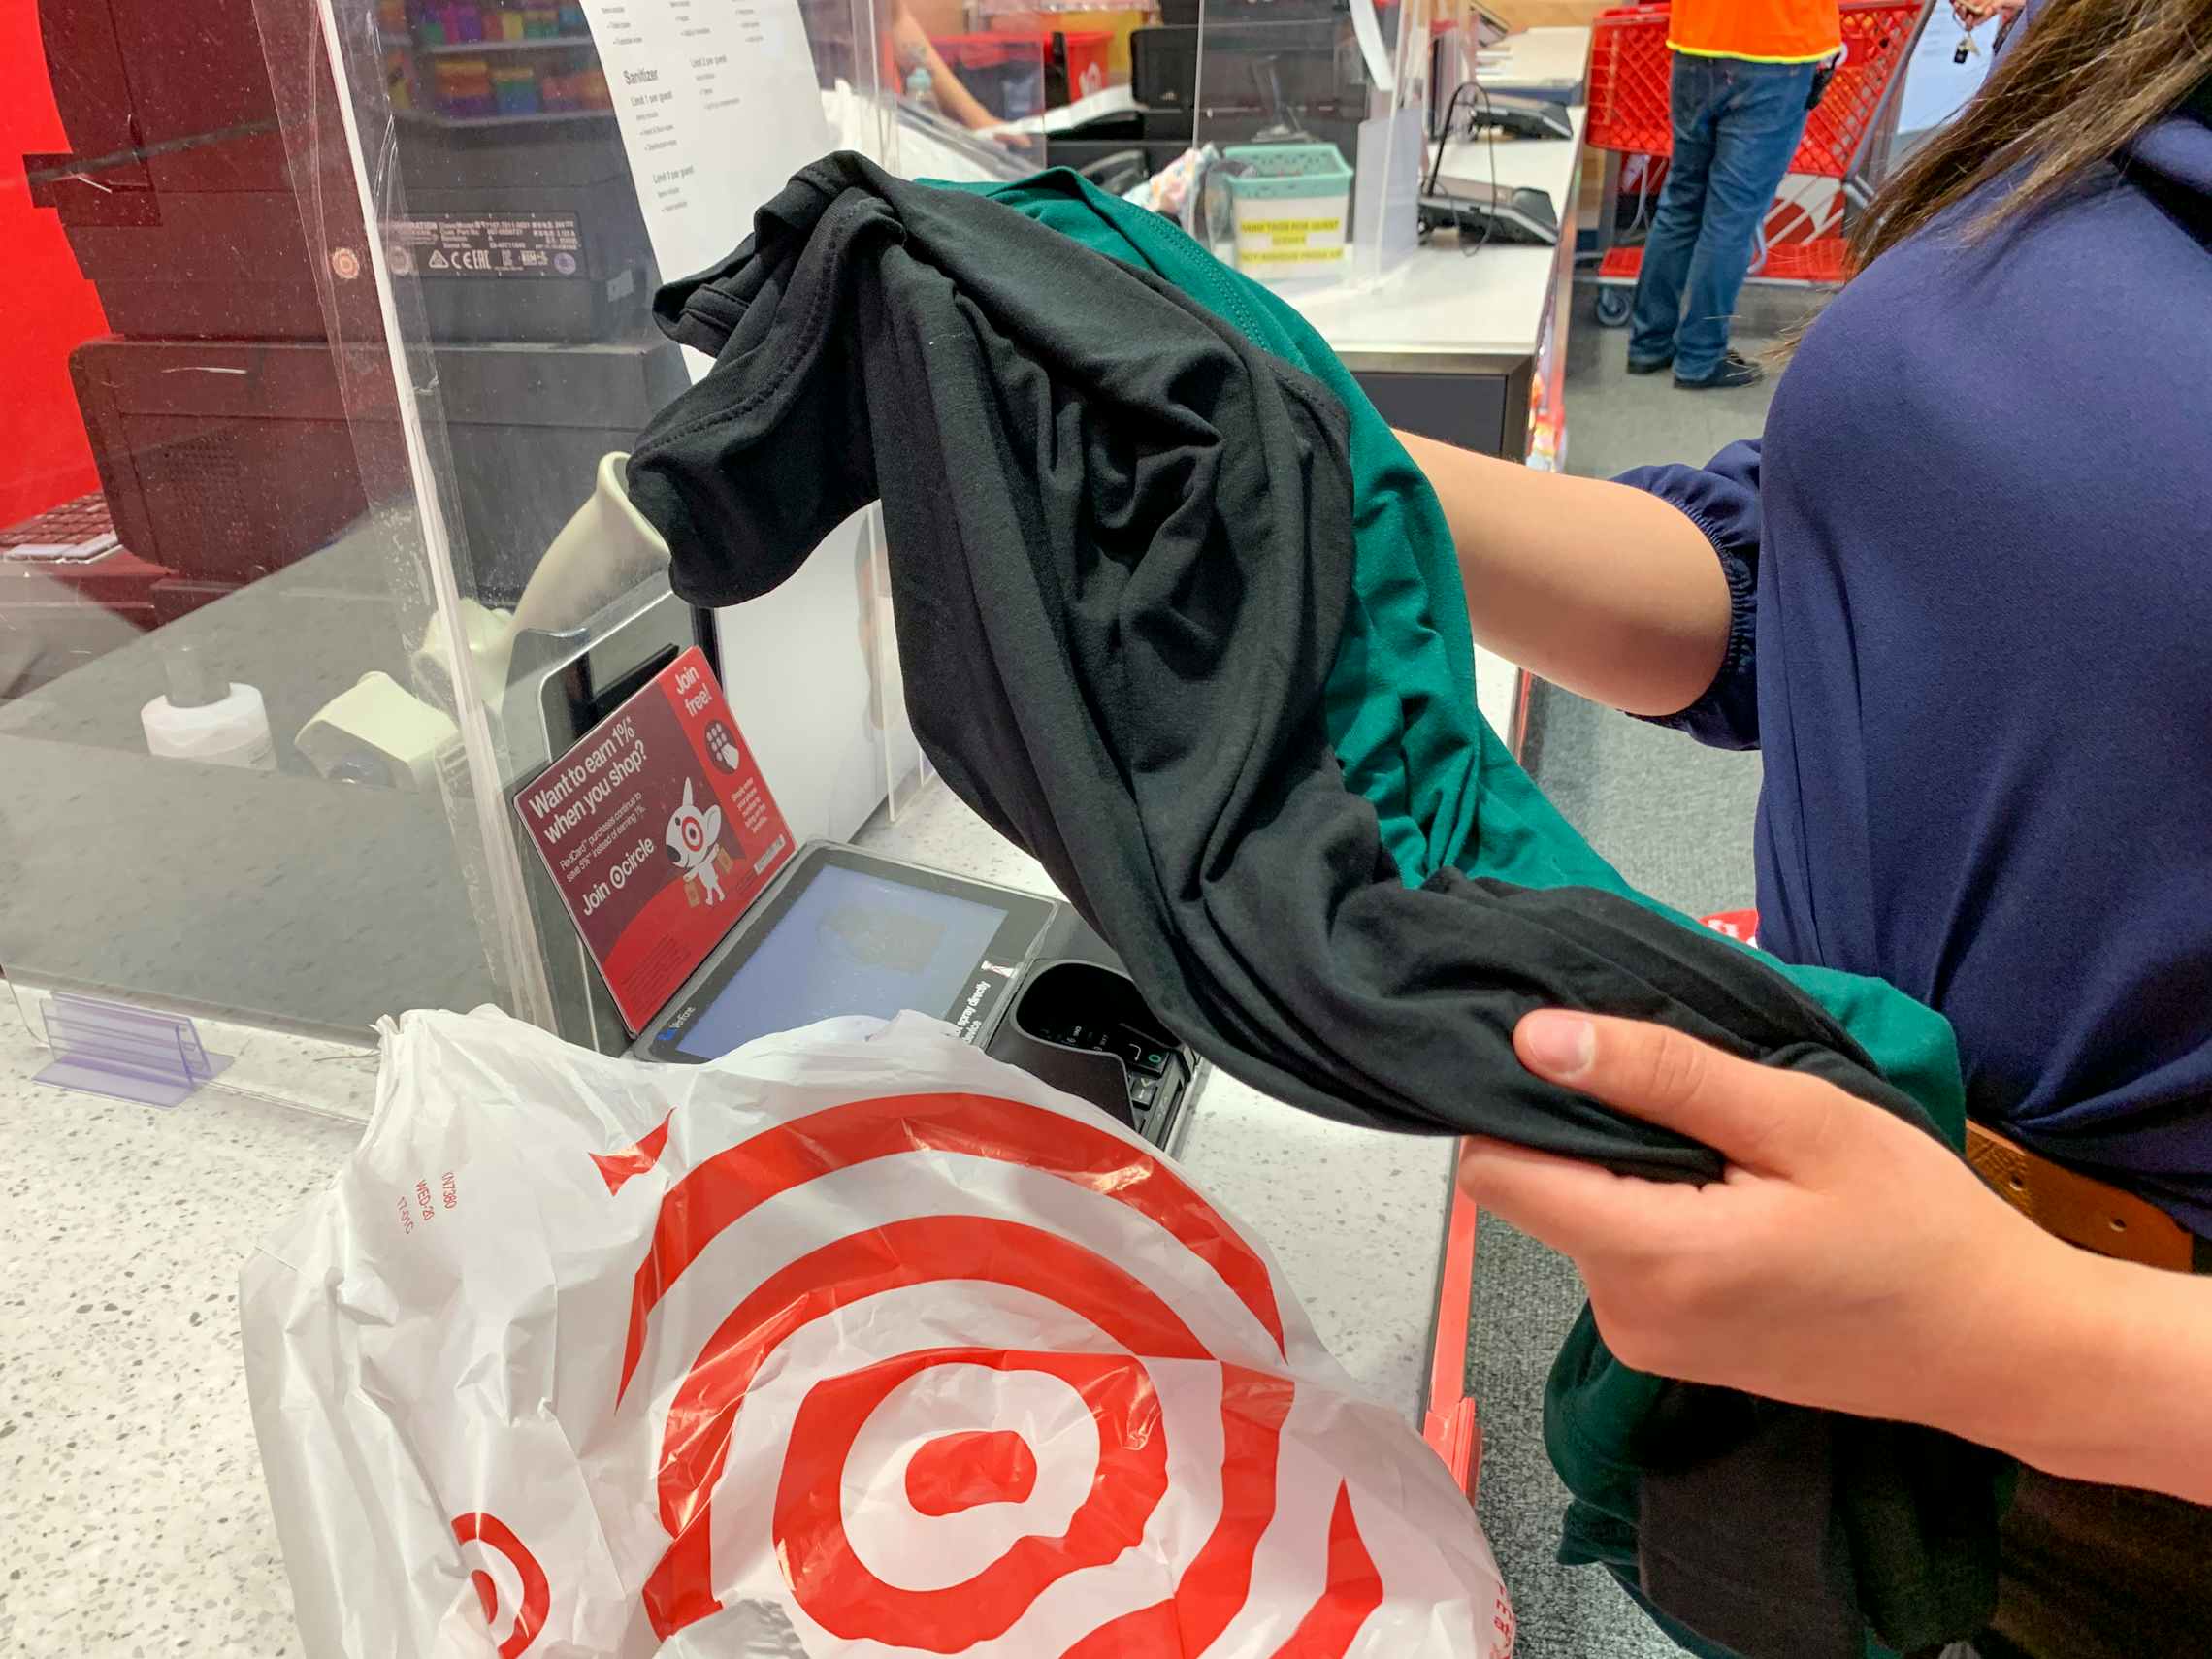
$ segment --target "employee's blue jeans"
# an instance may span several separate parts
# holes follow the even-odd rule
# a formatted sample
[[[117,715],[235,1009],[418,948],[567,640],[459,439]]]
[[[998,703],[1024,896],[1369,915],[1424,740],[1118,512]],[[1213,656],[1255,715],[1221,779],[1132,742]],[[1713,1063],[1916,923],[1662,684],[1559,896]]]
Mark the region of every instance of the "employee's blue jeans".
[[[1672,351],[1676,376],[1693,381],[1710,376],[1727,351],[1733,312],[1754,252],[1757,232],[1803,135],[1814,65],[1767,63],[1675,53],[1671,84],[1673,152],[1656,215],[1646,241],[1631,315],[1630,357],[1642,361],[1663,361]]]

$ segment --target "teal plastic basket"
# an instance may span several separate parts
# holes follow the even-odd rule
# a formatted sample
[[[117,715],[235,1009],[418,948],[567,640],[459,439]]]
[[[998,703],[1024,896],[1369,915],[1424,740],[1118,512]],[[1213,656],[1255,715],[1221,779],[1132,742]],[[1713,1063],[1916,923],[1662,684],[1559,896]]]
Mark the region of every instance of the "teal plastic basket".
[[[1227,175],[1225,182],[1233,200],[1316,196],[1337,189],[1349,191],[1354,174],[1337,146],[1328,143],[1233,146],[1222,150],[1223,161],[1246,164],[1251,172]]]
[[[1314,143],[1228,146],[1222,153],[1224,161],[1244,164],[1250,171],[1222,174],[1234,220],[1237,267],[1261,279],[1331,275],[1341,268],[1348,235],[1353,171],[1334,145]]]

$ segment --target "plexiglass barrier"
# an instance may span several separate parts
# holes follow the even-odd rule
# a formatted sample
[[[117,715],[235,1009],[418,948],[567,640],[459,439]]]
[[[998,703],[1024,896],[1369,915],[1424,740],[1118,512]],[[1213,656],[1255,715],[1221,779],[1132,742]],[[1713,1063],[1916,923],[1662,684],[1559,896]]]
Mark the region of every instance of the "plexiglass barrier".
[[[479,884],[500,864],[502,837],[440,788],[429,756],[459,729],[460,708],[417,702],[410,681],[439,614],[367,270],[352,175],[334,158],[293,146],[250,0],[181,6],[46,0],[9,13],[17,34],[0,53],[11,142],[0,167],[0,215],[13,257],[0,264],[0,312],[36,323],[9,331],[0,498],[0,963],[16,987],[62,986],[339,1031],[410,1002],[533,1004],[530,957]],[[301,736],[336,698],[364,686],[407,700],[408,717],[341,767],[323,767]],[[337,264],[317,270],[303,220],[318,214]],[[327,73],[295,101],[335,104]],[[325,289],[341,309],[342,333],[326,317]]]
[[[612,1044],[604,997],[514,827],[511,794],[676,648],[704,644],[795,834],[844,835],[912,786],[921,763],[902,710],[879,517],[856,516],[776,596],[721,615],[694,612],[668,592],[665,553],[621,491],[621,457],[650,417],[704,369],[653,328],[649,303],[662,277],[725,257],[791,172],[832,147],[856,147],[896,172],[969,179],[1016,176],[1042,161],[1042,140],[1006,120],[1067,68],[1070,45],[1009,48],[1039,79],[972,74],[989,54],[904,5],[797,0],[43,0],[11,11],[0,51],[0,314],[10,316],[0,469],[0,962],[42,1041],[49,991],[357,1038],[384,1012],[493,1002],[584,1041]]]
[[[1184,220],[1220,257],[1256,278],[1295,292],[1378,281],[1414,248],[1430,115],[1433,42],[1446,17],[1436,0],[1191,0],[1182,12],[1171,5],[1158,51],[1192,88],[1193,138],[1203,159]]]

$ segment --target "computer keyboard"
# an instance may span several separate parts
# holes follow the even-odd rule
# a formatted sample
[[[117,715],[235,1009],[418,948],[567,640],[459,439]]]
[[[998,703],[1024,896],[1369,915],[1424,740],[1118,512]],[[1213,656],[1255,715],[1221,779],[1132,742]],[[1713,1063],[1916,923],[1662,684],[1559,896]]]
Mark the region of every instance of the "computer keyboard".
[[[89,563],[111,553],[120,545],[103,494],[94,492],[56,506],[37,516],[0,530],[0,562],[55,565]]]

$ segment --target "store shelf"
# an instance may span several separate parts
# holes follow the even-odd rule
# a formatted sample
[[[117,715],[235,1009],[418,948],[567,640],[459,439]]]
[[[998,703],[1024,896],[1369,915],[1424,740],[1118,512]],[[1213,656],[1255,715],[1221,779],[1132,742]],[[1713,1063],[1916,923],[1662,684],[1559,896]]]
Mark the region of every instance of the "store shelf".
[[[416,110],[400,110],[393,112],[401,120],[452,129],[491,128],[587,121],[602,121],[614,118],[613,109],[577,111],[543,111],[535,113],[466,116],[459,116]]]
[[[425,55],[470,55],[594,46],[593,37],[587,33],[528,38],[513,40],[506,39],[427,45],[415,43],[414,49]]]
[[[1095,14],[1103,12],[1135,11],[1156,19],[1158,13],[1156,2],[1130,6],[1115,5],[1112,0],[982,0],[974,9],[981,16],[987,17],[1045,15]]]

